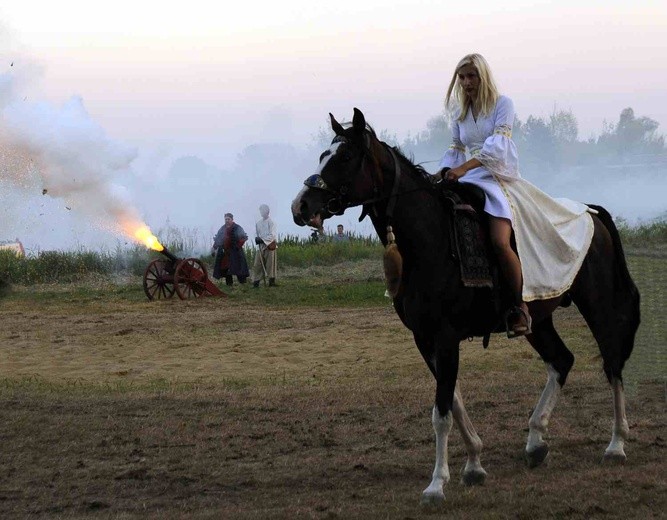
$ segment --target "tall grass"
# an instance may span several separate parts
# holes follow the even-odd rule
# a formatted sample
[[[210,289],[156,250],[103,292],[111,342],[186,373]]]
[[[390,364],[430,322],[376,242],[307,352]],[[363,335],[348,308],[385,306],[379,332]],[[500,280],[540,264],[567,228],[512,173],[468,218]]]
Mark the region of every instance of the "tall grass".
[[[45,251],[28,257],[18,258],[13,252],[5,251],[0,251],[0,278],[6,282],[28,285],[32,284],[77,281],[91,274],[108,274],[114,271],[115,259],[110,254],[88,251]]]
[[[667,220],[658,220],[648,223],[631,226],[623,219],[617,219],[615,222],[622,240],[624,246],[631,247],[648,248],[667,245]]]
[[[349,242],[333,242],[330,236],[320,236],[316,242],[311,239],[291,235],[281,236],[279,240],[278,255],[278,267],[307,267],[315,265],[334,265],[346,261],[352,261],[375,258],[380,259],[383,248],[382,244],[376,237],[348,234]],[[256,250],[256,247],[248,247],[245,251],[249,264],[253,261]]]

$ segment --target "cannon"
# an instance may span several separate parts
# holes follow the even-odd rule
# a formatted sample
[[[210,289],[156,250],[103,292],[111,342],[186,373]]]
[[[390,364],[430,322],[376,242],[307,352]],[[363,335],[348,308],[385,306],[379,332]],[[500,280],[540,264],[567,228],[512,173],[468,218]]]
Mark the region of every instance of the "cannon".
[[[205,265],[198,258],[190,258],[180,259],[173,254],[165,247],[161,252],[166,258],[152,260],[144,272],[143,285],[144,291],[149,300],[172,298],[176,293],[181,300],[206,296],[227,296],[209,279]]]

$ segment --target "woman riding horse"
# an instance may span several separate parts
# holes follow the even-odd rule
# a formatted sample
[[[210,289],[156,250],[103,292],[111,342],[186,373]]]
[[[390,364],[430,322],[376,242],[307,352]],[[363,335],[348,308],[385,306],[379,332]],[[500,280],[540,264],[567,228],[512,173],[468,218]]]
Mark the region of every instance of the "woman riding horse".
[[[506,282],[513,294],[514,306],[508,317],[508,337],[530,334],[531,321],[525,300],[539,300],[559,296],[569,288],[584,258],[593,234],[593,225],[585,205],[569,201],[567,206],[558,203],[519,176],[517,148],[511,138],[515,115],[512,101],[508,97],[499,95],[488,62],[479,54],[469,54],[459,61],[447,91],[446,104],[452,111],[452,129],[453,142],[440,162],[441,169],[436,175],[447,180],[473,184],[481,188],[486,196],[484,210],[489,216],[489,230],[492,244]],[[519,255],[511,247],[513,228]],[[522,262],[530,268],[522,275]],[[466,147],[471,158],[466,159]]]
[[[379,140],[357,108],[350,127],[344,128],[330,115],[335,136],[329,148],[321,154],[318,171],[309,177],[291,205],[295,223],[320,228],[324,220],[355,206],[364,206],[362,217],[368,215],[387,250],[397,251],[398,291],[392,292],[394,308],[404,325],[411,330],[419,352],[436,380],[435,399],[431,417],[436,439],[436,459],[431,482],[421,495],[424,503],[441,503],[444,499],[444,486],[449,480],[447,446],[452,424],[457,423],[469,455],[461,477],[466,485],[483,483],[486,473],[480,462],[482,443],[467,415],[457,380],[460,344],[464,339],[497,331],[501,320],[490,289],[464,285],[452,233],[455,206],[430,181],[426,172],[409,161],[400,151]],[[486,115],[481,102],[476,120],[469,106],[464,121],[458,123],[460,144],[467,143],[480,164],[459,159],[451,176],[455,176],[470,166],[465,177],[498,187],[510,209],[509,216],[523,270],[523,299],[528,302],[532,323],[531,333],[525,336],[546,364],[548,380],[529,420],[525,454],[529,468],[542,464],[549,451],[543,436],[575,358],[555,330],[552,313],[565,302],[575,302],[598,344],[605,374],[612,388],[614,419],[611,440],[604,453],[605,460],[625,461],[624,445],[629,433],[625,410],[622,371],[632,351],[640,320],[639,294],[627,268],[619,235],[609,212],[598,206],[592,206],[597,214],[588,214],[586,206],[574,203],[559,204],[519,177],[515,159],[511,160],[508,126],[512,125],[511,106],[500,97]],[[501,154],[499,140],[507,145]],[[505,105],[505,117],[498,110]],[[508,237],[507,224],[502,235]]]

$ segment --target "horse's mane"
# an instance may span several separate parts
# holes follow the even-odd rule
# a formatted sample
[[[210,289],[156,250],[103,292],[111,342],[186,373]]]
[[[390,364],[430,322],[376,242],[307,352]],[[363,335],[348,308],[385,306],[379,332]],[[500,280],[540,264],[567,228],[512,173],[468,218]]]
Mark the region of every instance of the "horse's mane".
[[[414,163],[414,156],[412,155],[409,157],[402,151],[398,145],[392,146],[383,141],[380,141],[372,127],[367,124],[366,129],[370,132],[372,136],[385,146],[393,150],[403,164],[409,166],[408,171],[412,173],[412,177],[417,181],[430,189],[433,185],[430,179],[430,174],[420,165]]]
[[[433,188],[433,185],[430,179],[430,174],[420,165],[414,163],[414,156],[409,157],[402,151],[398,145],[392,146],[379,139],[374,129],[370,124],[366,123],[365,127],[369,134],[384,146],[394,151],[394,152],[398,157],[403,166],[408,166],[407,171],[411,173],[412,178],[429,190]],[[345,128],[350,128],[353,124],[350,122],[346,122],[341,125]],[[336,142],[337,137],[334,137],[332,142]]]

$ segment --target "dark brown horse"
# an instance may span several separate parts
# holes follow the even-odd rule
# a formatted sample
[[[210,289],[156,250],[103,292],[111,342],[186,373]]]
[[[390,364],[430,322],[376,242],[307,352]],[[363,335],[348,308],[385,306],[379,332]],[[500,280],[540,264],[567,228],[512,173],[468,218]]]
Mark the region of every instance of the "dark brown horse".
[[[443,485],[448,482],[447,443],[453,420],[458,425],[466,446],[468,457],[463,472],[463,483],[469,485],[482,483],[487,475],[480,462],[481,442],[468,417],[456,382],[459,362],[459,344],[463,339],[496,331],[501,319],[491,300],[490,289],[465,287],[461,281],[458,263],[449,234],[452,212],[423,169],[416,166],[397,150],[378,140],[361,112],[355,108],[352,127],[344,128],[331,116],[332,127],[336,135],[330,148],[321,154],[318,172],[309,178],[292,204],[294,223],[319,227],[324,220],[351,207],[363,205],[383,243],[387,244],[387,225],[391,223],[403,262],[401,288],[394,300],[394,307],[402,322],[412,331],[416,345],[436,380],[436,391],[432,422],[436,437],[436,458],[432,481],[422,494],[422,503],[441,503],[444,499]],[[582,267],[568,292],[556,298],[528,303],[533,320],[532,333],[526,338],[546,363],[548,381],[529,421],[526,457],[529,467],[538,466],[547,456],[548,447],[543,437],[560,391],[575,360],[553,327],[552,314],[558,306],[575,302],[597,341],[603,361],[603,369],[612,388],[614,407],[614,421],[611,441],[604,454],[604,460],[625,460],[624,443],[628,436],[621,371],[633,348],[635,333],[639,325],[639,293],[629,274],[617,230],[607,211],[594,205],[599,214],[593,215],[594,235]]]

